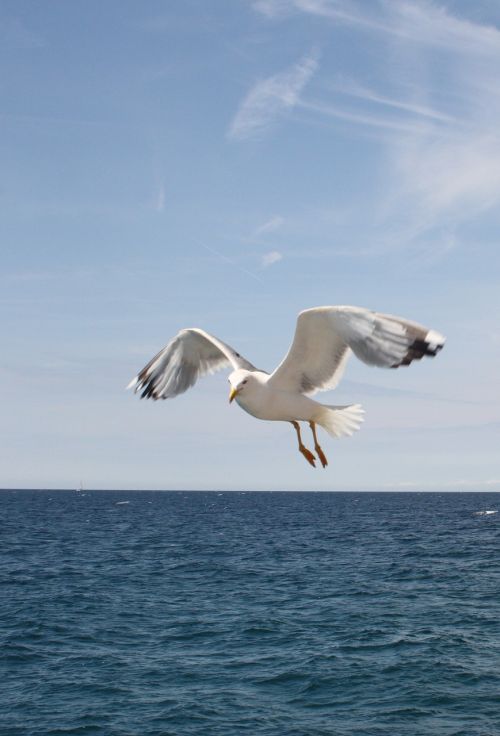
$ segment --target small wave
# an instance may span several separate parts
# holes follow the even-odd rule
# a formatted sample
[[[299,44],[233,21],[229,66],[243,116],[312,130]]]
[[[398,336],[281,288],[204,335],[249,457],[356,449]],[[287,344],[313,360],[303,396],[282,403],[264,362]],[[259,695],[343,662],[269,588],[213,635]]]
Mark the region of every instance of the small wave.
[[[120,501],[116,502],[116,505],[125,505],[131,503],[128,501]]]
[[[482,510],[474,512],[474,515],[482,515],[480,516],[487,515],[493,515],[498,513],[498,511],[496,510]]]

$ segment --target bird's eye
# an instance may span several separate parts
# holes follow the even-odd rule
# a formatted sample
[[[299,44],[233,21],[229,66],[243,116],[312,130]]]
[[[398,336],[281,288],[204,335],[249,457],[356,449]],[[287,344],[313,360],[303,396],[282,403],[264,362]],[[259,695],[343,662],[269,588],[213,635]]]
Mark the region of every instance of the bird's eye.
[[[246,379],[242,382],[243,384],[244,386],[247,382],[247,379]]]

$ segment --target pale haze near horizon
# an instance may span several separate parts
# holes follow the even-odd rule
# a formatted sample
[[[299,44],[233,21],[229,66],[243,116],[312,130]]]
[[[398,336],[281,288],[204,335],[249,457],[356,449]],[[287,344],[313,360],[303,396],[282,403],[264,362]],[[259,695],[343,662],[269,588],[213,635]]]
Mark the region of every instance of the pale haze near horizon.
[[[500,196],[500,7],[494,2],[358,2],[327,0],[223,0],[219,1],[42,3],[5,1],[0,10],[2,80],[2,344],[1,487],[86,488],[340,490],[499,490],[500,368],[499,210]],[[226,373],[206,378],[184,395],[167,402],[141,401],[123,388],[135,374],[181,327],[200,326],[224,340],[261,368],[272,371],[288,349],[300,309],[325,304],[355,304],[411,318],[445,334],[448,342],[439,357],[394,372],[371,368],[351,359],[339,389],[316,396],[326,404],[363,403],[367,419],[355,437],[337,441],[321,435],[331,465],[313,470],[297,451],[294,431],[288,424],[259,422],[228,403]]]

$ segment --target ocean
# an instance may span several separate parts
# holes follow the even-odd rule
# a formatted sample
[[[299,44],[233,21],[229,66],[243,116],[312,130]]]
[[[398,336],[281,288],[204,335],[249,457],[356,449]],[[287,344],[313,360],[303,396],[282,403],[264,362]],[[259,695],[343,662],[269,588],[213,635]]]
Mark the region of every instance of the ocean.
[[[240,736],[500,736],[500,513],[500,497],[498,493],[339,493],[4,491],[0,493],[1,510],[0,561],[1,597],[0,735],[5,736]]]

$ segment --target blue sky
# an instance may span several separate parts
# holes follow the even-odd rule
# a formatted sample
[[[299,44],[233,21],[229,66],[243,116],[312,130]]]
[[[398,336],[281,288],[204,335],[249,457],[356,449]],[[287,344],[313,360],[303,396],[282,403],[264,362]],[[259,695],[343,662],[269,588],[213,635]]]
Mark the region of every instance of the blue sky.
[[[2,321],[0,487],[73,487],[81,481],[91,488],[343,489],[500,489],[500,291],[499,287],[500,163],[500,5],[492,0],[469,2],[310,0],[201,0],[84,2],[4,0],[0,8],[0,54],[2,61],[0,228]],[[330,468],[312,470],[298,453],[293,429],[287,424],[258,422],[227,402],[226,375],[212,376],[172,402],[142,402],[123,389],[137,370],[183,326],[200,326],[223,339],[264,369],[272,369],[287,350],[300,309],[323,304],[355,304],[412,318],[444,333],[449,341],[439,357],[395,372],[373,369],[351,360],[340,388],[317,397],[326,403],[363,403],[367,420],[355,437],[338,441],[323,437]]]

